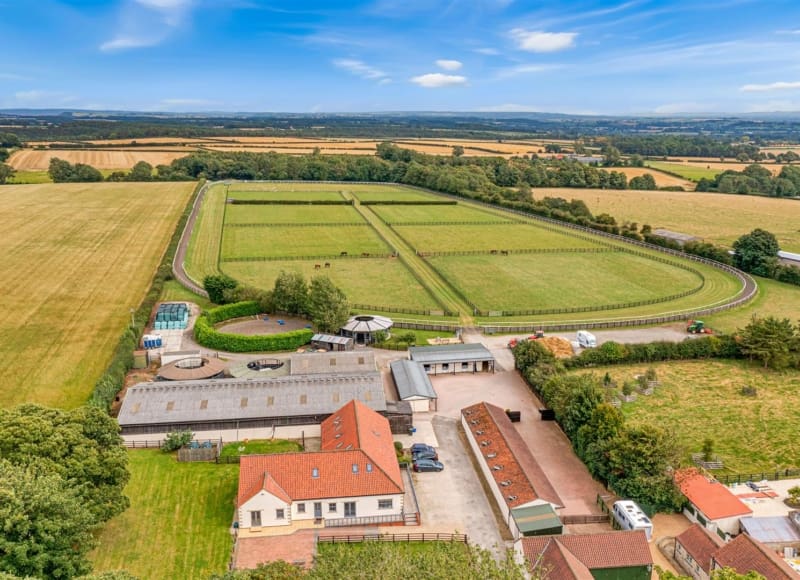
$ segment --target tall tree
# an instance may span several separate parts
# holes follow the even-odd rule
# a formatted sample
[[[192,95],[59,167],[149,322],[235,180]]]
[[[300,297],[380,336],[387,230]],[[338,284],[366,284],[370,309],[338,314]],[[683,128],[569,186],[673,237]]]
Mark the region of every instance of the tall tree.
[[[13,167],[4,163],[0,163],[0,184],[4,184],[15,175],[16,171]]]
[[[780,319],[770,316],[763,318],[753,316],[750,323],[743,329],[739,330],[740,338],[740,350],[744,355],[762,362],[765,368],[783,369],[787,367],[792,361],[792,356],[796,357],[799,350],[800,334],[788,318]]]
[[[126,178],[126,181],[140,182],[151,181],[153,169],[152,165],[144,161],[138,161],[128,174]]]
[[[332,282],[326,275],[312,277],[310,285],[308,299],[308,314],[314,325],[319,331],[329,333],[337,333],[348,319],[350,308],[347,298],[343,292],[337,287]]]
[[[749,233],[742,236],[734,242],[733,247],[735,252],[734,263],[740,269],[753,274],[770,278],[777,264],[777,254],[779,247],[777,240],[773,234],[765,230],[758,228]]]
[[[76,488],[68,484],[57,474],[47,474],[45,469],[34,465],[24,466],[14,465],[4,459],[0,461],[0,571],[19,576],[41,578],[69,578],[88,573],[92,567],[86,555],[97,542],[91,533],[97,521]]]
[[[216,304],[226,304],[225,292],[236,289],[238,284],[236,280],[225,274],[218,274],[216,275],[207,275],[203,281],[204,288],[208,294],[211,301]]]
[[[300,272],[292,271],[288,272],[282,270],[276,279],[272,295],[272,301],[276,311],[283,312],[292,315],[306,315],[308,307],[308,287],[304,277]]]

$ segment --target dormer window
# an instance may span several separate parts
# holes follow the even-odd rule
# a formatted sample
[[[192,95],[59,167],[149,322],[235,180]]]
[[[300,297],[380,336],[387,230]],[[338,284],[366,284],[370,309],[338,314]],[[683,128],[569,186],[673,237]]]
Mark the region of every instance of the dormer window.
[[[312,468],[312,478],[319,478],[319,472],[318,468],[314,467],[316,468]]]

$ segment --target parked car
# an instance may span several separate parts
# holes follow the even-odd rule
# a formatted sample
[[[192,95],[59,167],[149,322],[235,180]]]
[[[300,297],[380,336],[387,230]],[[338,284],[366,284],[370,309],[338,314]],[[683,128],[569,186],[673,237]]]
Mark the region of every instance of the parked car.
[[[412,461],[415,461],[419,459],[427,459],[438,460],[438,455],[436,451],[432,449],[426,450],[419,450],[416,452],[412,453]]]
[[[443,470],[444,466],[441,462],[431,459],[420,459],[414,461],[412,465],[413,470],[417,472],[422,472],[431,471],[438,472]]]
[[[421,451],[426,451],[435,452],[435,448],[427,444],[423,443],[414,443],[411,447],[411,454],[419,453]]]

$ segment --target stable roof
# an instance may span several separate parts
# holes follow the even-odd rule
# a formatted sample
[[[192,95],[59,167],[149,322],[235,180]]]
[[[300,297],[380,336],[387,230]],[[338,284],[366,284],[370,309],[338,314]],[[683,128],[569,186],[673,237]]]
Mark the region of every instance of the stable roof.
[[[739,516],[750,515],[753,511],[723,485],[717,481],[706,477],[694,468],[687,468],[676,473],[675,479],[681,491],[693,505],[711,520],[715,520]]]
[[[557,515],[552,505],[548,503],[541,503],[538,504],[522,506],[511,509],[511,515],[522,535],[560,534],[563,528],[562,522]]]
[[[267,379],[225,379],[201,381],[184,381],[140,383],[128,389],[117,420],[121,426],[185,423],[331,414],[347,400],[358,399],[375,411],[386,411],[386,402],[380,373],[374,371],[370,373],[290,376]]]
[[[551,542],[557,542],[589,570],[648,566],[652,566],[653,562],[645,532],[640,530],[632,531],[609,532],[592,534],[553,536],[531,536],[520,539],[522,551],[529,562],[538,563],[546,569],[547,563],[540,558]]]
[[[334,335],[324,334],[316,334],[312,336],[311,342],[323,342],[333,344],[339,344],[346,345],[352,342],[352,338]]]
[[[317,352],[295,353],[291,355],[290,375],[308,375],[338,373],[336,374],[357,373],[376,372],[376,366],[374,354],[370,351],[332,351],[328,352]]]
[[[478,343],[465,343],[461,344],[454,344],[419,347],[409,347],[409,352],[411,360],[424,364],[438,364],[464,362],[474,362],[493,361],[494,358],[490,351],[482,344]]]
[[[789,517],[785,516],[771,516],[767,517],[744,517],[740,519],[742,530],[757,540],[764,543],[789,543],[800,542],[800,533]]]
[[[358,315],[350,318],[341,329],[351,333],[372,333],[382,331],[388,331],[394,324],[391,319],[383,316],[375,315]]]
[[[769,580],[790,579],[797,579],[797,573],[781,558],[771,549],[746,534],[740,534],[720,548],[713,556],[714,562],[721,567],[730,567],[740,573],[746,573],[750,571],[755,571]]]
[[[418,398],[437,399],[437,394],[433,387],[429,377],[422,366],[417,362],[405,359],[390,362],[391,371],[401,400]]]
[[[697,523],[695,523],[675,538],[676,542],[682,545],[685,550],[698,564],[707,575],[710,571],[711,559],[713,555],[724,543],[718,536],[710,534],[704,527]]]

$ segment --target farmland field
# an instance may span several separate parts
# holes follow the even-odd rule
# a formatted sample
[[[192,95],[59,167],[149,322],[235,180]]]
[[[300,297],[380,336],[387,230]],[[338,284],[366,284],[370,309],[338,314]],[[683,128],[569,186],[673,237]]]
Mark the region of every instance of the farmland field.
[[[138,577],[157,580],[184,579],[208,579],[213,573],[223,574],[230,557],[232,541],[229,529],[232,521],[238,478],[238,464],[178,463],[174,455],[155,450],[129,451],[131,478],[124,492],[131,500],[131,507],[104,526],[99,536],[99,546],[90,555],[96,572],[124,569]]]
[[[690,290],[698,286],[702,281],[696,274],[670,265],[619,252],[597,254],[569,253],[513,255],[507,256],[480,255],[476,256],[452,256],[429,259],[436,268],[480,308],[487,310],[575,308],[585,306],[597,306],[657,299]],[[559,292],[551,292],[554,280],[558,280]]]
[[[689,164],[666,162],[648,160],[645,162],[648,167],[662,171],[666,171],[677,174],[688,180],[694,181],[698,181],[703,178],[714,179],[716,175],[726,170],[713,168],[708,164]]]
[[[606,212],[615,217],[619,223],[629,221],[697,236],[707,241],[730,247],[735,240],[757,227],[761,227],[775,234],[782,249],[800,253],[800,201],[744,195],[685,192],[608,190],[568,188],[535,189],[534,197],[538,199],[549,196],[583,200],[594,214]]]
[[[800,287],[763,278],[757,278],[759,293],[756,298],[743,307],[704,317],[705,321],[715,330],[728,333],[732,333],[746,326],[751,320],[752,316],[764,317],[771,316],[781,319],[788,318],[794,323],[800,322]]]
[[[691,264],[706,279],[675,265],[657,261],[664,255],[647,249],[642,256],[621,250],[631,248],[627,244],[543,223],[538,220],[460,200],[457,205],[361,205],[358,198],[403,201],[444,199],[432,193],[396,186],[337,183],[272,183],[234,183],[230,189],[270,191],[278,198],[285,189],[287,198],[297,199],[302,191],[317,196],[325,193],[356,197],[355,206],[273,205],[254,206],[225,204],[224,186],[212,187],[192,239],[197,248],[190,251],[187,265],[195,280],[218,269],[245,283],[268,289],[282,270],[300,271],[307,277],[325,273],[345,292],[351,303],[371,305],[370,311],[415,310],[421,312],[447,309],[468,316],[474,314],[469,301],[483,311],[516,311],[587,307],[657,301],[704,286],[688,296],[667,301],[592,312],[527,315],[529,320],[620,319],[686,311],[724,302],[741,291],[737,279],[708,266]],[[508,321],[523,322],[519,314],[505,318],[492,316],[492,322]],[[471,252],[476,255],[436,256],[438,252]],[[397,250],[401,259],[377,256]],[[415,250],[429,254],[423,259]],[[357,219],[365,225],[351,225]]]
[[[272,191],[252,189],[242,190],[230,188],[228,197],[238,200],[268,200],[270,201],[297,200],[301,199],[307,201],[341,201],[345,198],[338,192],[326,191],[294,191],[290,192],[282,191]]]
[[[687,191],[693,191],[695,187],[695,183],[688,179],[677,177],[649,167],[612,167],[606,171],[615,171],[624,173],[629,181],[633,178],[648,174],[652,175],[655,181],[657,187],[667,187],[676,186],[684,188]]]
[[[104,370],[120,335],[130,317],[129,308],[138,306],[149,285],[156,267],[195,184],[191,183],[162,183],[152,184],[107,183],[83,184],[6,185],[0,188],[5,233],[0,240],[0,253],[5,257],[0,272],[0,292],[4,296],[0,327],[0,407],[30,401],[68,409],[86,402],[97,378]]]
[[[636,402],[623,404],[622,409],[629,422],[674,427],[681,443],[685,446],[687,463],[691,452],[700,452],[705,438],[714,440],[714,451],[725,463],[724,473],[748,473],[757,471],[800,467],[800,442],[796,436],[796,426],[800,421],[800,375],[793,373],[783,374],[764,370],[743,361],[690,361],[653,364],[661,384],[652,396],[640,396]],[[595,368],[594,373],[602,377],[607,370],[618,385],[645,371],[643,364]],[[757,397],[743,396],[740,391],[746,384],[757,388]]]
[[[47,170],[51,159],[58,158],[73,163],[81,163],[90,165],[98,169],[116,169],[123,170],[132,168],[138,161],[144,161],[154,166],[161,164],[169,164],[175,159],[186,156],[190,151],[164,151],[142,150],[142,148],[133,148],[126,150],[90,150],[76,149],[54,150],[36,150],[26,149],[18,151],[12,155],[8,162],[14,168],[20,170]]]

